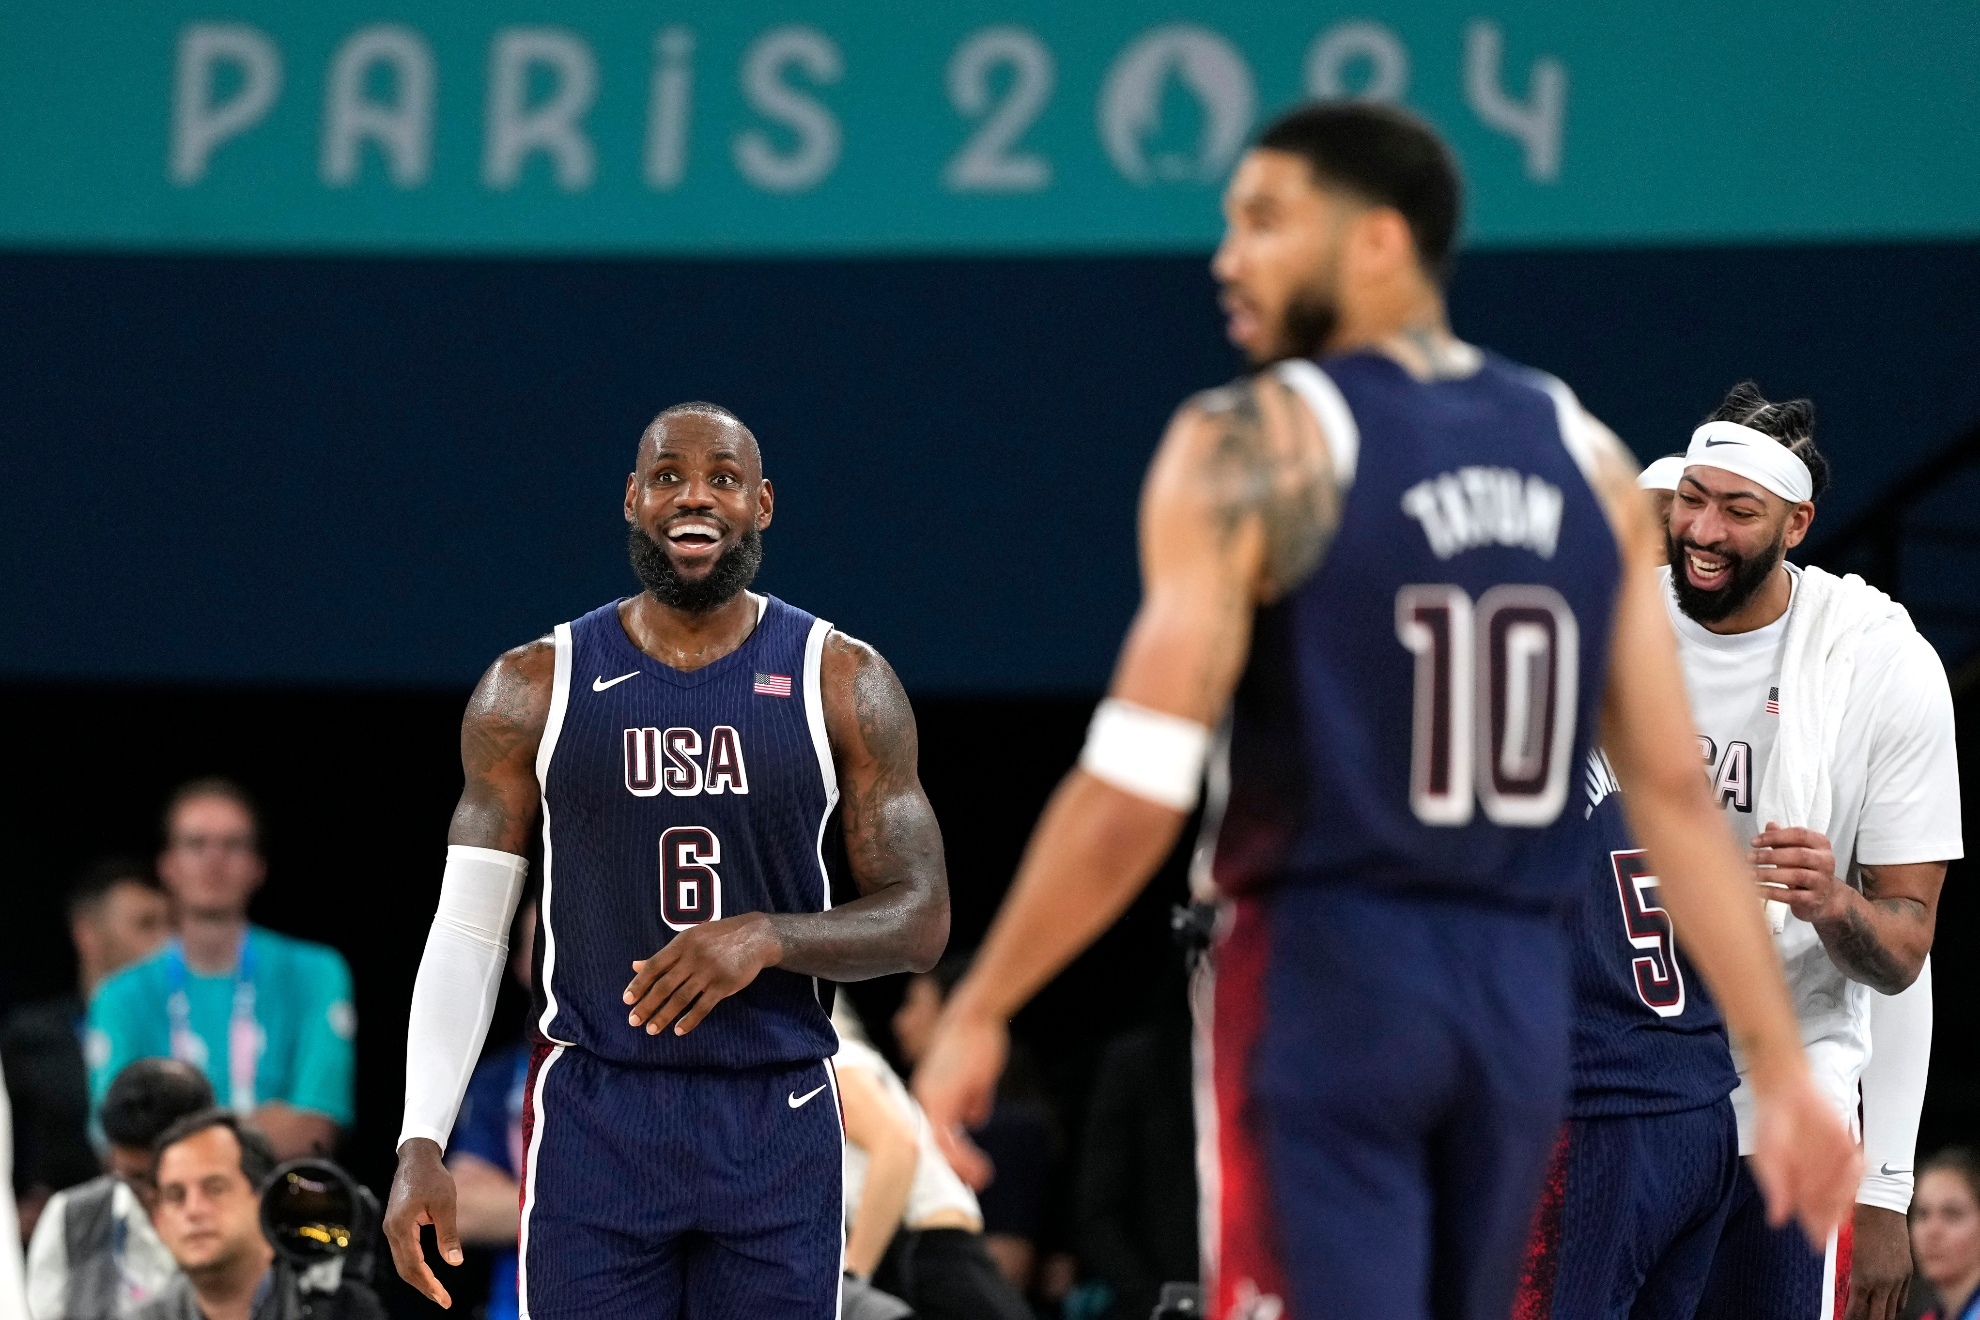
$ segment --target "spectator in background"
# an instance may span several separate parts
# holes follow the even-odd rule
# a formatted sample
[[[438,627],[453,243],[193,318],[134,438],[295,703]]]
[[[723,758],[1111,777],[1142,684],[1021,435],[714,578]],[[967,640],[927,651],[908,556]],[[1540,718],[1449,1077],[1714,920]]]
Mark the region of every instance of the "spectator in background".
[[[467,1245],[496,1250],[484,1320],[518,1320],[519,1306],[517,1271],[520,1222],[520,1177],[523,1161],[522,1115],[531,1048],[527,1039],[489,1053],[476,1065],[450,1139],[446,1163],[455,1178],[457,1232]],[[526,992],[531,988],[537,906],[529,900],[518,911],[510,964],[511,975]]]
[[[1180,1005],[1155,1025],[1116,1037],[1102,1056],[1089,1109],[1076,1197],[1079,1254],[1085,1272],[1109,1283],[1116,1299],[1111,1313],[1122,1320],[1145,1320],[1157,1303],[1162,1283],[1196,1281],[1199,1261],[1191,1025]]]
[[[971,1137],[992,1164],[993,1175],[975,1188],[982,1211],[984,1242],[1002,1272],[1020,1292],[1029,1295],[1042,1284],[1039,1256],[1048,1225],[1050,1177],[1055,1144],[1054,1117],[1039,1088],[1032,1082],[1029,1062],[1021,1047],[1014,1041],[991,1116]],[[892,1024],[903,1059],[910,1067],[921,1061],[947,996],[969,967],[970,953],[946,956],[931,972],[912,977]]]
[[[354,1015],[348,967],[337,951],[248,924],[247,905],[266,877],[255,811],[244,791],[227,780],[209,778],[190,782],[173,794],[164,816],[165,843],[157,873],[175,904],[176,933],[160,953],[107,979],[90,1004],[88,1044],[92,1095],[99,1105],[110,1081],[130,1060],[170,1056],[202,1068],[223,1103],[264,1131],[279,1160],[331,1151],[340,1126],[352,1121]]]
[[[110,859],[92,866],[71,889],[66,906],[77,963],[76,991],[13,1009],[0,1029],[0,1051],[13,1110],[14,1176],[23,1234],[32,1235],[38,1215],[53,1193],[94,1178],[102,1171],[89,1134],[90,1089],[82,1042],[87,1001],[108,975],[157,952],[169,933],[167,901],[150,877],[149,866],[132,859]]]
[[[175,1121],[213,1105],[213,1091],[203,1074],[188,1064],[168,1059],[143,1059],[130,1064],[112,1081],[101,1110],[101,1125],[108,1142],[106,1174],[52,1196],[33,1234],[27,1261],[28,1303],[33,1320],[121,1320],[160,1294],[179,1271],[151,1225],[153,1144]]]
[[[180,1119],[160,1136],[155,1149],[157,1201],[154,1219],[156,1229],[181,1271],[160,1296],[135,1312],[135,1320],[288,1320],[283,1273],[260,1224],[260,1195],[277,1162],[268,1140],[227,1109],[210,1108]],[[385,1320],[385,1310],[366,1284],[347,1278],[313,1310],[319,1320]]]
[[[1980,1155],[1968,1148],[1952,1148],[1934,1156],[1919,1167],[1911,1210],[1912,1243],[1920,1274],[1936,1293],[1936,1305],[1926,1313],[1928,1320],[1971,1320],[1980,1315]]]

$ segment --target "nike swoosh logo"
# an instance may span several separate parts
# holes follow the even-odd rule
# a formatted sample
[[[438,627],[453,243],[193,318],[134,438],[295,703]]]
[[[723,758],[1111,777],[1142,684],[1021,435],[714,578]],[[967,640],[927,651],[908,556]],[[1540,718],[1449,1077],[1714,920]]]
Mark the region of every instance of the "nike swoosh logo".
[[[602,692],[614,686],[639,675],[640,671],[634,671],[606,681],[601,675],[594,679],[592,686],[593,692]]]
[[[1881,1166],[1880,1170],[1881,1176],[1896,1176],[1909,1174],[1913,1171],[1909,1168],[1894,1169],[1886,1163]]]
[[[809,1101],[828,1087],[826,1085],[822,1085],[800,1097],[794,1092],[789,1095],[788,1100],[789,1107],[794,1110],[803,1106]]]
[[[1727,439],[1708,439],[1704,443],[1704,447],[1708,448],[1731,444],[1736,445],[1743,443],[1742,441]]]

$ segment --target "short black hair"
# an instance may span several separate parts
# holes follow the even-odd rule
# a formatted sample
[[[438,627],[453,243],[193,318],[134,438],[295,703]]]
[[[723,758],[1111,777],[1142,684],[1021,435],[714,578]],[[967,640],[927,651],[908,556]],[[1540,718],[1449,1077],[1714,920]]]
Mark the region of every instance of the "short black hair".
[[[87,868],[69,889],[66,906],[67,917],[72,922],[98,909],[111,892],[122,884],[135,884],[156,891],[158,887],[150,865],[133,857],[115,856],[98,860]]]
[[[1449,275],[1462,207],[1463,183],[1450,148],[1427,122],[1398,107],[1364,101],[1330,101],[1304,104],[1272,121],[1255,140],[1258,149],[1286,152],[1304,158],[1319,183],[1344,189],[1375,205],[1394,208],[1407,220],[1423,270],[1441,284]]]
[[[641,434],[641,443],[653,429],[672,417],[682,415],[697,415],[714,418],[731,424],[743,434],[755,455],[760,469],[763,463],[760,444],[750,427],[728,408],[708,401],[692,400],[669,406],[653,417]]]
[[[135,1060],[115,1076],[105,1095],[100,1114],[101,1126],[111,1145],[137,1150],[150,1150],[163,1133],[184,1117],[212,1108],[216,1100],[211,1085],[201,1071],[179,1060],[155,1057]]]
[[[189,802],[202,799],[217,798],[234,802],[248,817],[257,848],[260,842],[261,828],[259,811],[252,796],[238,782],[223,776],[211,775],[194,779],[179,786],[168,800],[161,817],[161,832],[167,845],[170,846],[173,821],[179,809]]]
[[[1743,380],[1734,386],[1706,421],[1730,421],[1753,429],[1772,437],[1804,461],[1810,472],[1812,484],[1811,501],[1818,500],[1830,486],[1830,469],[1827,459],[1816,446],[1814,437],[1815,407],[1809,398],[1798,398],[1777,402],[1769,401],[1753,380]]]
[[[277,1166],[276,1157],[267,1137],[257,1129],[243,1122],[233,1110],[222,1107],[209,1107],[187,1115],[170,1124],[155,1140],[152,1147],[154,1169],[169,1148],[212,1128],[223,1127],[234,1133],[240,1145],[242,1172],[258,1195]]]

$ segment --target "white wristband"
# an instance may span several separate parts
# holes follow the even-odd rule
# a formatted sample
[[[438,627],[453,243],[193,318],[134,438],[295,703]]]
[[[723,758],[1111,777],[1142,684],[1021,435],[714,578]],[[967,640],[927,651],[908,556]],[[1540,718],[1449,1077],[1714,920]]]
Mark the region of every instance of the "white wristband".
[[[1090,774],[1123,791],[1177,811],[1189,812],[1198,800],[1213,731],[1191,720],[1109,697],[1096,708],[1078,764]]]
[[[434,1140],[444,1151],[490,1023],[506,962],[508,935],[528,868],[525,857],[480,847],[449,845],[438,905],[416,980],[409,1012],[405,1113],[398,1146],[417,1136]]]

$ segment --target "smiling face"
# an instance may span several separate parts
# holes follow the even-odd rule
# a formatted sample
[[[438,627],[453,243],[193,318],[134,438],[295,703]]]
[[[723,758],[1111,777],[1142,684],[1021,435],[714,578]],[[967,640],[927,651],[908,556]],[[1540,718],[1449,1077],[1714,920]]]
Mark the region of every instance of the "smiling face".
[[[633,564],[647,590],[664,604],[699,614],[723,604],[749,583],[761,555],[760,532],[772,522],[772,486],[762,475],[760,455],[753,435],[734,418],[717,412],[685,408],[664,413],[645,432],[625,490],[624,516],[630,527]]]
[[[1811,502],[1791,504],[1749,479],[1718,468],[1688,466],[1675,493],[1668,520],[1668,547],[1675,593],[1686,614],[1703,625],[1727,620],[1751,600],[1778,568],[1786,551],[1801,543],[1814,516]]]
[[[1964,1283],[1980,1274],[1980,1202],[1965,1177],[1950,1168],[1928,1169],[1918,1180],[1911,1208],[1912,1239],[1921,1274],[1941,1290]]]

